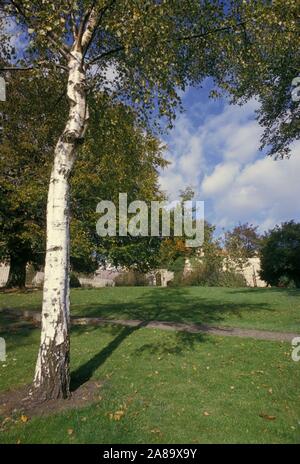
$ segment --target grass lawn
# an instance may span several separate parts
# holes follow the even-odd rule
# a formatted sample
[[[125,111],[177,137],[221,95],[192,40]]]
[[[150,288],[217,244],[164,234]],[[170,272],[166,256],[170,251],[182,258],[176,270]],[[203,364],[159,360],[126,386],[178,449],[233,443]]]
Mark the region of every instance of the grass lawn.
[[[290,344],[255,340],[187,334],[146,329],[135,329],[109,325],[98,328],[77,327],[72,329],[72,362],[73,382],[77,385],[91,378],[105,382],[99,389],[99,399],[96,403],[78,410],[71,410],[45,418],[35,416],[24,424],[17,415],[14,422],[7,422],[0,434],[0,443],[216,443],[300,443],[300,404],[299,400],[300,364],[291,360],[291,349]],[[6,364],[0,363],[0,389],[5,390],[31,382],[39,340],[39,330],[23,329],[4,334],[9,349]],[[116,411],[122,411],[120,421],[115,415]]]
[[[219,288],[209,287],[165,288],[133,287],[117,287],[115,288],[91,289],[74,289],[71,293],[71,311],[73,316],[96,316],[113,319],[134,319],[202,323],[271,330],[296,332],[300,331],[300,290],[259,288]],[[42,292],[32,292],[30,293],[0,293],[0,308],[12,308],[41,310]]]
[[[0,443],[238,443],[300,443],[300,403],[299,398],[300,364],[291,360],[291,344],[285,343],[223,337],[108,325],[104,327],[73,327],[72,332],[72,386],[78,386],[91,379],[100,380],[99,396],[94,404],[44,417],[32,417],[24,424],[17,415],[0,428]],[[101,317],[203,323],[285,331],[298,331],[300,315],[300,292],[296,290],[266,289],[181,288],[139,288],[75,289],[71,293],[72,314],[78,316],[97,316]],[[39,339],[39,330],[25,328],[6,331],[11,320],[0,313],[0,336],[5,337],[8,353],[6,363],[0,363],[0,390],[4,391],[28,384],[32,380]],[[41,309],[41,292],[0,294],[0,308]]]

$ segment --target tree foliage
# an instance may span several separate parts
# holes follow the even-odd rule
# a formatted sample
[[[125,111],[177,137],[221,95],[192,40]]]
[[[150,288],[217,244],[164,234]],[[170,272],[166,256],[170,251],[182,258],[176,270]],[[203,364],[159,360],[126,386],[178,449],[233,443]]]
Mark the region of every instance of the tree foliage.
[[[269,154],[278,157],[289,156],[291,143],[299,139],[300,129],[300,107],[299,102],[292,99],[293,81],[300,74],[300,54],[299,47],[300,25],[300,4],[298,0],[255,1],[231,0],[230,5],[232,26],[236,31],[235,35],[223,34],[223,49],[215,63],[214,75],[217,85],[227,93],[231,94],[233,102],[243,103],[252,98],[257,98],[260,105],[257,114],[259,122],[264,128],[262,139],[262,148],[266,147]],[[239,29],[233,26],[239,24]]]
[[[1,195],[0,214],[1,218],[0,229],[0,261],[10,261],[11,269],[8,285],[12,286],[25,285],[25,269],[28,262],[42,264],[44,256],[44,248],[45,210],[47,186],[53,155],[53,148],[56,137],[62,126],[61,119],[56,116],[65,112],[65,105],[58,98],[58,92],[53,92],[54,86],[59,86],[60,76],[55,74],[51,80],[42,77],[26,80],[18,74],[12,74],[7,80],[7,101],[0,103],[3,116],[3,128],[0,163],[0,189]],[[14,272],[20,273],[20,281],[14,276]]]
[[[257,230],[259,227],[249,223],[241,224],[241,223],[236,226],[230,231],[225,232],[224,241],[224,247],[229,259],[235,263],[239,269],[242,269],[244,265],[248,262],[249,258],[255,257],[258,253],[260,246],[260,236]]]
[[[271,230],[264,236],[261,251],[261,278],[269,284],[273,286],[288,286],[290,285],[300,287],[300,223],[296,223],[293,221],[285,222]]]
[[[16,29],[23,32],[26,36],[24,40],[25,49],[17,52],[9,46],[9,37],[7,33],[2,34],[1,52],[7,58],[12,58],[23,68],[33,68],[35,73],[45,69],[66,68],[69,56],[74,43],[83,51],[89,89],[101,88],[111,93],[117,98],[130,103],[142,121],[159,123],[160,118],[164,116],[171,125],[176,107],[180,104],[179,89],[183,90],[187,84],[199,83],[212,70],[212,55],[219,31],[230,27],[224,20],[224,5],[219,1],[203,2],[196,0],[179,0],[147,1],[129,0],[125,1],[105,0],[62,0],[58,9],[55,1],[42,2],[35,0],[2,0],[3,24],[8,17],[17,19]],[[114,76],[113,87],[107,76],[112,72]]]
[[[93,272],[104,258],[113,260],[116,265],[147,267],[152,249],[146,239],[143,244],[125,238],[122,243],[111,239],[101,239],[96,233],[96,205],[102,199],[118,202],[118,192],[127,192],[129,201],[140,198],[150,201],[161,197],[158,186],[158,170],[167,164],[163,159],[163,146],[150,134],[137,125],[135,114],[122,103],[113,103],[110,97],[99,93],[91,103],[91,113],[90,128],[85,146],[78,152],[77,167],[71,179],[71,264],[73,269],[79,272]],[[0,213],[1,217],[0,230],[0,259],[11,263],[11,275],[8,284],[12,286],[25,286],[25,269],[27,262],[41,267],[45,256],[45,240],[47,185],[53,158],[54,145],[62,125],[62,116],[66,111],[66,101],[60,90],[62,75],[58,73],[45,78],[36,76],[25,79],[19,74],[11,74],[8,80],[8,100],[0,105],[4,115],[4,123],[0,162],[0,184],[1,194]],[[20,277],[14,276],[16,272],[20,273]],[[131,253],[125,250],[125,246],[130,249]],[[16,107],[20,109],[17,114]]]

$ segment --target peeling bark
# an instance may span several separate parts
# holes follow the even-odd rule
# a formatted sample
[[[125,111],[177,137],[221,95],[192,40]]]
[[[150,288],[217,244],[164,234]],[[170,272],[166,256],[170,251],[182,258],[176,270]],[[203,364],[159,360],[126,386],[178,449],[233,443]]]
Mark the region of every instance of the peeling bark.
[[[69,73],[67,93],[69,102],[69,115],[65,128],[56,145],[54,156],[54,163],[50,179],[47,208],[47,241],[43,295],[41,341],[35,372],[33,394],[42,400],[64,398],[70,396],[69,354],[70,350],[69,331],[69,322],[70,318],[69,309],[69,178],[75,159],[78,146],[83,141],[88,119],[88,110],[86,96],[85,70],[83,66],[82,52],[74,48],[68,63]]]

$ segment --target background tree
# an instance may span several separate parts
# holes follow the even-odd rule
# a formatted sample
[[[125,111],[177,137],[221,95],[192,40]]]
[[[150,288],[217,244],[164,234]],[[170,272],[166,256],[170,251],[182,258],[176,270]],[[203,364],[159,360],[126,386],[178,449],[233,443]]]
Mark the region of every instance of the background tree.
[[[161,254],[161,267],[165,267],[174,272],[174,285],[190,285],[199,283],[201,278],[201,284],[206,285],[213,285],[218,280],[218,276],[222,268],[223,259],[222,252],[219,241],[214,235],[216,227],[204,220],[204,239],[201,247],[194,248],[190,248],[186,246],[184,237],[176,237],[165,239],[162,243],[160,254]]]
[[[183,235],[179,236],[175,236],[174,223],[175,208],[171,208],[170,213],[170,237],[161,237],[161,243],[159,251],[157,267],[166,268],[172,270],[175,274],[175,282],[181,279],[183,275],[187,258],[188,260],[198,252],[196,248],[186,246],[186,239],[192,237],[186,237],[184,229],[183,231]],[[195,193],[191,186],[187,186],[184,190],[180,190],[179,193],[181,211],[184,212],[184,202],[192,201]],[[192,216],[196,213],[193,207],[190,212]]]
[[[111,200],[117,205],[119,201],[119,193],[127,193],[128,203],[137,199],[145,201],[149,205],[152,200],[164,200],[159,188],[158,179],[158,172],[168,164],[163,158],[164,146],[147,130],[138,123],[135,112],[123,103],[112,103],[111,96],[99,94],[90,103],[91,112],[90,127],[84,146],[80,151],[76,164],[76,168],[71,178],[71,214],[76,213],[76,220],[71,221],[71,231],[76,227],[79,219],[85,226],[85,231],[91,239],[93,246],[92,252],[97,262],[110,263],[114,265],[144,272],[156,266],[158,252],[160,244],[160,239],[155,237],[98,237],[95,225],[99,216],[96,212],[97,203],[102,200]],[[79,261],[84,260],[87,253],[82,247],[82,238],[77,232],[77,238],[72,238],[71,247],[73,262],[76,254]]]
[[[298,0],[254,1],[234,0],[230,2],[231,16],[230,21],[233,28],[239,23],[240,27],[234,35],[222,34],[222,53],[215,55],[214,72],[215,81],[218,87],[212,94],[218,95],[220,88],[231,94],[233,103],[243,103],[252,98],[257,98],[260,105],[257,113],[258,121],[265,129],[262,138],[262,148],[266,147],[269,154],[278,157],[283,157],[289,155],[291,142],[299,140],[300,128],[300,109],[299,100],[295,101],[292,97],[292,91],[297,92],[293,84],[294,79],[300,75],[300,57],[299,46],[300,24],[300,4]]]
[[[59,97],[59,92],[54,90],[59,89],[63,76],[54,73],[51,78],[23,76],[18,72],[6,77],[7,85],[7,102],[0,102],[0,110],[3,115],[3,130],[1,144],[0,171],[0,194],[1,198],[0,211],[1,220],[0,225],[0,260],[11,263],[7,287],[25,287],[26,266],[29,262],[39,265],[43,263],[45,252],[45,209],[47,190],[47,180],[50,174],[53,149],[57,135],[62,129],[61,119],[57,116],[66,114],[66,105]]]
[[[262,246],[260,254],[261,256],[261,278],[269,284],[273,286],[288,286],[290,285],[300,287],[300,223],[296,223],[293,221],[285,222],[271,230],[263,237]]]
[[[251,224],[246,223],[244,224],[240,224],[236,226],[230,231],[225,232],[224,239],[224,247],[228,256],[229,260],[234,262],[241,271],[245,265],[246,265],[249,259],[257,255],[260,247],[260,237],[258,231],[257,232],[258,227]]]
[[[97,100],[91,102],[91,130],[84,147],[78,151],[77,168],[70,180],[71,186],[71,230],[72,244],[70,252],[71,266],[74,271],[83,272],[94,272],[102,260],[110,260],[119,265],[137,266],[141,269],[148,267],[154,249],[149,244],[148,238],[141,244],[137,240],[131,243],[128,236],[121,244],[112,239],[101,239],[96,233],[96,205],[102,199],[118,201],[118,191],[127,191],[130,201],[140,198],[150,201],[161,197],[158,186],[158,169],[166,166],[162,154],[163,147],[150,133],[145,131],[137,124],[135,114],[123,104],[112,102],[110,96],[102,93],[96,96]],[[15,72],[7,80],[9,92],[7,101],[0,104],[5,116],[0,163],[1,195],[0,214],[1,260],[10,263],[10,271],[7,287],[25,287],[26,265],[30,263],[37,267],[42,267],[45,255],[45,231],[46,227],[45,214],[47,195],[47,186],[55,140],[61,128],[61,116],[66,110],[66,100],[59,90],[58,83],[61,79],[60,73],[49,78],[27,76],[26,79]],[[15,107],[22,108],[22,115],[16,114]],[[104,184],[101,180],[104,173],[109,180]],[[130,258],[126,248],[130,245]]]
[[[198,255],[192,263],[192,267],[195,278],[196,277],[195,281],[200,285],[213,286],[218,284],[219,276],[222,271],[223,263],[223,255],[219,240],[215,236],[215,232],[216,226],[209,223],[210,222],[205,221],[204,228],[204,240],[203,244],[198,252]]]

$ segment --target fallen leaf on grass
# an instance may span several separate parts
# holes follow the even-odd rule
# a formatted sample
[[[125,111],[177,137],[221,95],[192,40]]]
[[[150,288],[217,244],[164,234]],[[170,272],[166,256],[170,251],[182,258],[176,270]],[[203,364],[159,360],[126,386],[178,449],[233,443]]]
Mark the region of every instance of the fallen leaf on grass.
[[[110,419],[114,419],[112,420],[118,421],[124,416],[125,412],[123,410],[119,410],[114,413],[110,413],[109,415]]]
[[[275,420],[276,418],[276,416],[270,415],[264,413],[260,413],[259,416],[264,419],[269,420]]]
[[[209,416],[210,414],[206,411],[204,411],[203,415],[205,416]]]
[[[12,419],[11,417],[7,417],[5,418],[4,418],[1,424],[1,426],[3,426],[7,423],[13,420]]]
[[[67,430],[68,435],[72,435],[74,433],[74,429],[70,428]]]
[[[21,415],[20,420],[22,420],[20,421],[24,423],[28,422],[29,418],[25,415]]]

